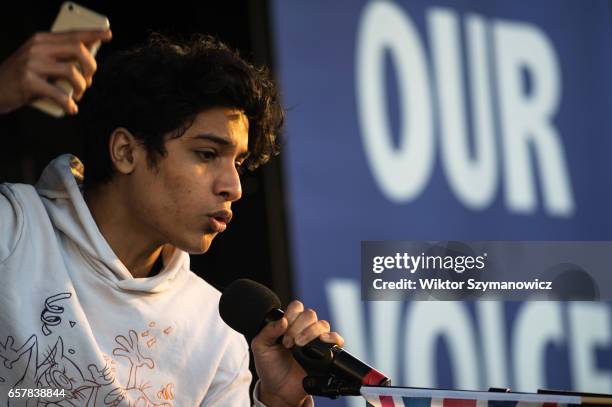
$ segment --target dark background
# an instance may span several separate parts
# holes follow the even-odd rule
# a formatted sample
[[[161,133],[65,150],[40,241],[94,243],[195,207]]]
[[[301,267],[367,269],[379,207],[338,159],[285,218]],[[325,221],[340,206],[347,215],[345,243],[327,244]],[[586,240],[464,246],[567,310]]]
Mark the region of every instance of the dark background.
[[[191,257],[191,269],[220,290],[235,278],[251,278],[266,284],[277,292],[285,304],[291,296],[292,290],[290,274],[281,165],[281,158],[277,157],[264,167],[243,176],[243,198],[233,206],[235,217],[227,231],[217,237],[209,253]],[[258,65],[266,65],[274,72],[270,40],[267,2],[262,0],[222,2],[118,2],[81,0],[77,3],[108,16],[114,39],[100,48],[97,58],[99,64],[108,53],[143,42],[152,30],[183,37],[195,32],[212,34],[238,50],[244,58]],[[56,119],[29,107],[25,107],[8,115],[0,115],[0,132],[2,140],[0,151],[0,182],[14,182],[35,183],[47,163],[62,153],[79,154],[82,149],[82,140],[75,130],[71,118]],[[0,17],[3,34],[0,38],[0,57],[2,61],[36,32],[49,30],[63,1],[36,2],[13,2]]]

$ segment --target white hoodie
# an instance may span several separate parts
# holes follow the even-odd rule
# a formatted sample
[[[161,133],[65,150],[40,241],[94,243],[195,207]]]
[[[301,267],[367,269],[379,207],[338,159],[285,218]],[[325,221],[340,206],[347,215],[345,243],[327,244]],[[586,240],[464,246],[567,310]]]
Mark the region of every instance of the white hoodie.
[[[224,324],[218,313],[219,292],[190,271],[188,254],[176,248],[160,274],[150,278],[134,278],[113,252],[99,230],[82,196],[78,182],[82,180],[83,166],[76,157],[64,154],[50,163],[36,186],[13,184],[0,184],[0,406],[42,405],[75,406],[245,406],[249,405],[248,388],[251,382],[247,344],[243,337]],[[64,396],[42,397],[28,401],[25,397],[7,397],[10,388],[26,389],[47,388],[64,390]]]

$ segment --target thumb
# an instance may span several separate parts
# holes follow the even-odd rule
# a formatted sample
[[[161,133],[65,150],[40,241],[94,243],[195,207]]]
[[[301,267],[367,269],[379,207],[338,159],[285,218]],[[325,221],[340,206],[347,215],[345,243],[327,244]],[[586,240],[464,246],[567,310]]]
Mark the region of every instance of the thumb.
[[[288,327],[288,320],[284,317],[279,320],[272,322],[268,323],[252,341],[251,346],[254,351],[260,350],[277,345],[276,340],[285,333]]]

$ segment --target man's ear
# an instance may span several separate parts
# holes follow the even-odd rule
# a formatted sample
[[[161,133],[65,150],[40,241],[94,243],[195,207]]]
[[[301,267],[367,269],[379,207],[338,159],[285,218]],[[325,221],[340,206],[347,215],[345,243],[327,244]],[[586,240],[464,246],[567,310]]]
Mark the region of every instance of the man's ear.
[[[140,154],[142,154],[139,142],[131,132],[125,128],[119,127],[114,130],[109,139],[109,154],[114,167],[120,174],[129,174],[134,171]]]

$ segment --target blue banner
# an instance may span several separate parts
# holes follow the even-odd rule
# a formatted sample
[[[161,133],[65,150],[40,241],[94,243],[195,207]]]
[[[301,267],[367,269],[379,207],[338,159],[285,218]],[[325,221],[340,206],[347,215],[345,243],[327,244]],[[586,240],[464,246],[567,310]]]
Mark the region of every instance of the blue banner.
[[[359,293],[361,241],[408,240],[612,240],[612,170],[611,149],[612,76],[612,21],[609,1],[600,0],[468,1],[276,1],[272,2],[276,64],[285,105],[288,109],[285,162],[295,277],[301,298],[346,337],[348,351],[360,355],[393,378],[395,385],[481,389],[496,385],[529,392],[539,387],[554,387],[612,393],[612,333],[610,307],[608,303],[361,303]]]

